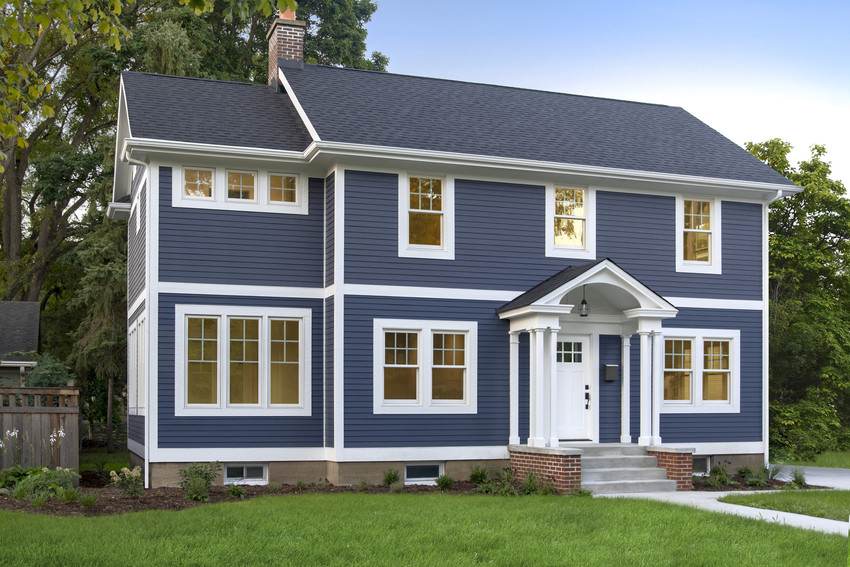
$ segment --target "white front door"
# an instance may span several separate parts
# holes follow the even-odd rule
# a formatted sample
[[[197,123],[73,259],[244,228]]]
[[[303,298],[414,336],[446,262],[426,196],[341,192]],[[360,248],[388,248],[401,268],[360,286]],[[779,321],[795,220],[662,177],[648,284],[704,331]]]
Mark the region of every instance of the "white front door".
[[[558,406],[560,411],[556,421],[558,438],[564,440],[591,440],[591,418],[592,418],[590,357],[588,336],[569,336],[559,335],[557,345],[557,395],[561,402]]]

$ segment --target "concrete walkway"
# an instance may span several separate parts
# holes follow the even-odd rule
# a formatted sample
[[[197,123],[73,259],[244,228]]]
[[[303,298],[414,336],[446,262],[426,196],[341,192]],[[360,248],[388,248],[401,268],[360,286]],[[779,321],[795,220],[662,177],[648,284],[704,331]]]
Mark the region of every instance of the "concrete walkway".
[[[768,510],[719,502],[718,499],[729,494],[751,494],[759,491],[710,492],[688,491],[686,492],[667,492],[599,495],[603,497],[639,498],[690,506],[714,512],[726,513],[808,529],[847,536],[850,532],[850,522],[831,520],[787,512]],[[818,467],[799,467],[805,470],[807,483],[815,485],[847,490],[850,489],[850,470]],[[786,467],[784,473],[779,476],[784,480],[789,480],[793,467]]]

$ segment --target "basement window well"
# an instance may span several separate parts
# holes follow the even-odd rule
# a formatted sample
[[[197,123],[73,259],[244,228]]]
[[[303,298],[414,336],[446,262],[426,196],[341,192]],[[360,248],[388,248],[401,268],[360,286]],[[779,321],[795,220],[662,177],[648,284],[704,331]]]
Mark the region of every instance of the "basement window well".
[[[267,484],[267,466],[263,464],[226,464],[224,467],[224,484],[262,485]]]
[[[444,474],[444,464],[440,463],[415,463],[405,465],[405,485],[425,485],[434,486],[438,477]]]

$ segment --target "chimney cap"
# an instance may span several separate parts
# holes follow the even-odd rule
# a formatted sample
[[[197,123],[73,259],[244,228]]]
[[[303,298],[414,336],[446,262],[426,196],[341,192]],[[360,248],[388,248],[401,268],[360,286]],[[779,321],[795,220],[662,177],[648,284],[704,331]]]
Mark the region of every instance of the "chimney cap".
[[[279,11],[279,18],[289,20],[296,20],[296,16],[294,12],[291,7],[287,7],[285,11]]]

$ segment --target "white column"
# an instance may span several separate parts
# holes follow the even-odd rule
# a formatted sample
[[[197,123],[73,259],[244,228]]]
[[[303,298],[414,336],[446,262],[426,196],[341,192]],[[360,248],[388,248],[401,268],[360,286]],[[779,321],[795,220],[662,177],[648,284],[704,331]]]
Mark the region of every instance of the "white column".
[[[543,328],[533,329],[534,338],[535,376],[534,374],[535,386],[535,408],[536,414],[533,418],[535,425],[535,434],[529,445],[536,447],[545,447],[546,445],[548,430],[548,406],[545,399],[546,383],[545,332]]]
[[[651,364],[652,360],[651,351],[651,333],[647,331],[639,331],[640,339],[640,435],[638,441],[639,445],[646,446],[652,444],[651,430],[652,410],[652,371]]]
[[[630,426],[630,343],[631,335],[621,335],[622,341],[621,380],[622,391],[621,392],[621,435],[620,439],[621,443],[631,443]]]
[[[537,403],[537,371],[538,361],[536,355],[536,349],[537,337],[533,330],[529,330],[529,426],[529,433],[527,443],[530,446],[534,446],[534,440],[538,435],[537,421],[536,417],[538,412]]]
[[[660,330],[652,332],[653,344],[652,379],[653,388],[652,419],[652,445],[660,445],[662,442],[660,431],[660,411],[662,402],[663,388],[663,342]]]
[[[509,444],[519,444],[520,440],[519,435],[519,332],[515,331],[510,333],[510,370],[509,387],[510,405],[509,428]]]
[[[548,363],[549,371],[548,373],[550,386],[549,397],[550,406],[549,417],[549,447],[559,447],[559,438],[557,428],[557,421],[559,414],[558,406],[559,402],[557,388],[557,348],[558,328],[550,328],[548,331]]]

